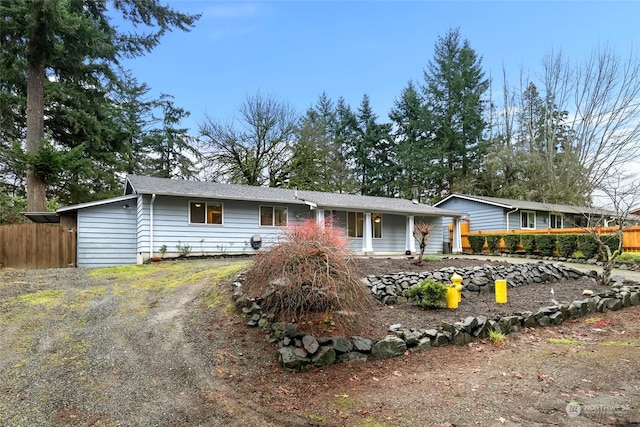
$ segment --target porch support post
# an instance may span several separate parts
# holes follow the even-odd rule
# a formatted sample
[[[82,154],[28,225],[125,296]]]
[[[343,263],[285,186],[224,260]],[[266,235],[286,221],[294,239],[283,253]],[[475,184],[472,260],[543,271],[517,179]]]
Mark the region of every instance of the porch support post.
[[[314,212],[316,212],[316,216],[315,216],[317,224],[319,224],[324,230],[325,222],[325,215],[324,210],[320,209],[318,209]]]
[[[458,216],[452,219],[454,224],[453,227],[453,238],[452,253],[462,253],[461,227],[460,224],[461,219]]]
[[[362,252],[365,253],[373,252],[372,241],[372,231],[371,212],[365,212],[364,217],[363,233],[362,246]]]
[[[413,233],[415,224],[414,223],[414,215],[408,215],[406,222],[406,244],[405,249],[408,254],[414,254],[416,251],[415,239]]]

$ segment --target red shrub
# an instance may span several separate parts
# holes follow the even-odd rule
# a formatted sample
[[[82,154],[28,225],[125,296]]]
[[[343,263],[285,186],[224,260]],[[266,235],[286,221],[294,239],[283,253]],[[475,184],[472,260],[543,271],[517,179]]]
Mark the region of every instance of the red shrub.
[[[335,332],[355,333],[361,325],[359,324],[373,300],[351,260],[352,255],[348,249],[348,241],[343,230],[332,226],[328,221],[323,228],[313,220],[306,220],[302,224],[290,226],[284,234],[282,242],[257,255],[252,265],[245,275],[245,292],[249,298],[259,298],[263,313],[267,313],[276,321],[292,321],[297,323],[300,330],[318,331],[329,326],[335,327]]]

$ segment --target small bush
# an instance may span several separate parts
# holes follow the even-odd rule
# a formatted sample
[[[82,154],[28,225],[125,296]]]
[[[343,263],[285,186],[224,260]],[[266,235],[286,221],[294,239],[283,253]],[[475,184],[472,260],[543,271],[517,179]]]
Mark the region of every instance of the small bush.
[[[501,235],[487,235],[486,238],[487,244],[490,252],[493,253],[497,251],[502,237]]]
[[[617,261],[621,263],[640,263],[640,252],[623,252],[619,257]]]
[[[568,258],[573,256],[577,249],[577,235],[573,234],[566,234],[557,236],[557,250],[560,256]]]
[[[510,253],[516,253],[518,248],[518,246],[520,243],[520,235],[514,234],[504,235],[505,245],[507,249]]]
[[[467,237],[469,238],[468,239],[473,253],[482,253],[484,244],[485,242],[485,236],[472,235]]]
[[[521,235],[521,241],[523,248],[526,252],[528,254],[532,254],[535,252],[536,248],[536,236],[534,235],[524,234],[526,235]]]
[[[445,303],[448,286],[442,283],[430,279],[426,279],[417,285],[410,288],[407,293],[409,297],[415,300],[419,306],[425,309],[430,308],[441,308],[443,301]]]
[[[557,237],[554,235],[536,235],[536,244],[538,248],[543,256],[553,256],[556,249],[556,245]]]
[[[308,220],[299,225],[288,226],[280,243],[256,255],[251,266],[245,274],[245,292],[247,297],[258,299],[263,312],[269,315],[275,321],[296,322],[299,330],[315,333],[355,334],[363,327],[367,312],[373,303],[373,299],[368,289],[363,285],[348,248],[348,241],[342,230],[327,224],[323,228],[313,220]],[[332,318],[332,331],[326,331],[325,318]]]
[[[502,332],[492,329],[490,330],[489,331],[489,336],[490,340],[494,345],[499,347],[505,344],[506,338],[504,334]]]

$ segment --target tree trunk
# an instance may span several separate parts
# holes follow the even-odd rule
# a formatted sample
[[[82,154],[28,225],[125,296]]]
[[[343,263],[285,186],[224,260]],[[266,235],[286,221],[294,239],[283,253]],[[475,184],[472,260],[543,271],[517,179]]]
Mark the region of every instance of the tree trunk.
[[[44,137],[44,93],[45,61],[44,57],[41,57],[31,63],[28,70],[27,83],[27,132],[26,151],[29,155],[37,153]],[[33,165],[29,165],[27,173],[27,212],[46,212],[46,183],[35,171]]]

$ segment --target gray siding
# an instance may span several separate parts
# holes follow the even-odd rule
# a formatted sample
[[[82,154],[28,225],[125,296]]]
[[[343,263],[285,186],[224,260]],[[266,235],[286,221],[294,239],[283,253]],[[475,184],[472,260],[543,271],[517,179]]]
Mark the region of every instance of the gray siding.
[[[189,224],[189,201],[199,201],[206,202],[212,200],[177,197],[158,196],[154,202],[153,251],[157,256],[160,246],[167,245],[167,256],[179,256],[178,245],[190,245],[192,255],[230,253],[255,253],[250,244],[251,237],[256,234],[261,236],[263,249],[277,243],[284,228],[259,226],[259,206],[283,206],[288,208],[288,224],[294,224],[312,216],[307,206],[258,203],[259,202],[220,200],[214,201],[223,203],[223,225],[201,224]],[[138,247],[138,252],[149,253],[149,197],[145,197],[143,212],[140,216]]]
[[[135,264],[137,260],[136,253],[136,202],[132,200],[91,207],[79,210],[77,216],[77,263],[79,267],[99,267],[130,264]],[[130,208],[125,208],[126,204]]]
[[[506,230],[506,212],[508,211],[501,207],[464,199],[453,197],[437,207],[447,210],[469,213],[470,225],[470,231],[479,231],[502,230]],[[510,222],[509,227],[513,229],[515,227],[520,228],[519,214],[514,213],[510,215]],[[445,219],[447,227],[451,219]]]
[[[433,225],[433,227],[430,233],[427,241],[427,245],[425,249],[425,254],[435,254],[442,253],[443,249],[443,242],[445,241],[449,242],[448,229],[449,221],[446,221],[447,232],[445,240],[445,227],[441,218],[425,217],[415,217],[414,221],[416,224],[420,222],[429,223]],[[416,241],[416,252],[419,253],[419,247]]]

